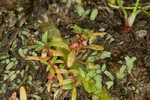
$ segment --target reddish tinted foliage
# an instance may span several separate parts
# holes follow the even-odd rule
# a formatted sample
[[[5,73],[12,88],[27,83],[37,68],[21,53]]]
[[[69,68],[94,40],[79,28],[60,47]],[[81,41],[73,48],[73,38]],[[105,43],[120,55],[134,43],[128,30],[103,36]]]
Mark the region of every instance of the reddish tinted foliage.
[[[47,79],[49,80],[53,80],[53,76],[49,73],[48,72]]]
[[[87,47],[87,41],[85,40],[84,41],[83,40],[81,44],[83,48]]]
[[[80,45],[76,42],[75,42],[71,44],[70,47],[72,49],[77,49],[79,46]]]

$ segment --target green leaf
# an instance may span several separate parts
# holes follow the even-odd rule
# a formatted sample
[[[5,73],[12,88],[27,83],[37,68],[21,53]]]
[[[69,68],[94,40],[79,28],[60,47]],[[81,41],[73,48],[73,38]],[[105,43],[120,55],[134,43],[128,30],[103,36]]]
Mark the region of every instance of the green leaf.
[[[45,34],[42,35],[42,42],[43,42],[47,43],[48,41],[48,32],[47,31],[43,33]]]
[[[65,85],[73,83],[74,80],[72,79],[66,79],[64,80],[63,81],[63,85]]]
[[[114,80],[114,78],[110,72],[106,71],[104,72],[106,76],[110,78],[112,80]]]
[[[107,51],[103,51],[100,57],[102,59],[103,59],[111,57],[111,53]]]
[[[87,75],[92,78],[93,77],[96,75],[96,71],[94,70],[90,70]]]
[[[90,56],[89,58],[88,56],[87,62],[94,62],[95,58],[94,56]]]
[[[84,78],[86,73],[80,68],[79,67],[79,72],[82,78],[83,77]]]
[[[80,5],[78,5],[77,8],[77,12],[79,16],[82,16],[83,15],[85,11],[83,7]]]
[[[117,71],[116,75],[118,79],[123,79],[125,75],[124,73],[126,69],[126,65],[122,65],[122,66],[118,72]]]
[[[75,33],[80,34],[82,33],[83,29],[77,25],[74,25],[71,27]]]
[[[133,67],[134,62],[136,59],[136,57],[133,57],[131,58],[127,56],[126,58],[125,56],[125,59],[127,67],[129,73],[131,73],[131,71]]]
[[[95,95],[93,95],[92,98],[92,100],[100,100],[99,96]]]
[[[106,69],[106,64],[103,64],[101,70],[103,73]]]
[[[16,73],[14,74],[9,77],[10,81],[13,81],[16,77],[17,76]]]
[[[15,66],[14,62],[10,62],[6,67],[6,70],[10,70],[13,66]]]
[[[93,21],[94,21],[98,14],[98,9],[93,9],[90,16],[90,20]]]
[[[83,85],[85,90],[89,93],[91,93],[95,91],[96,91],[96,89],[94,85],[95,85],[95,84],[94,80],[91,79],[87,81],[83,81]]]
[[[107,83],[106,81],[107,89],[110,89],[113,85],[114,84],[113,81],[108,81]]]
[[[94,78],[94,79],[96,82],[95,86],[99,89],[102,89],[102,76],[100,75],[96,75]]]
[[[73,89],[73,84],[71,83],[69,84],[64,85],[63,84],[62,89],[64,89],[68,90]]]

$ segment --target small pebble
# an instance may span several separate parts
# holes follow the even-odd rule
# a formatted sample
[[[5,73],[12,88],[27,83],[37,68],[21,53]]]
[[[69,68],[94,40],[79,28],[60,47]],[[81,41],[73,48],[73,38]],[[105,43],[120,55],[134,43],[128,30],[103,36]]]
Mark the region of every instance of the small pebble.
[[[142,38],[146,36],[147,34],[147,30],[138,30],[137,32],[136,30],[136,35],[138,38]]]

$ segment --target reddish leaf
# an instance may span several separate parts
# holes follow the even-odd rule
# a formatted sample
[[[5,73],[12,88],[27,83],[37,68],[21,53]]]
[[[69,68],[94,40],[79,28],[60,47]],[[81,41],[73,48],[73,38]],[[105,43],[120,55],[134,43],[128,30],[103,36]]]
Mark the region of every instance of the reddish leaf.
[[[79,46],[80,45],[76,42],[75,42],[71,44],[70,48],[73,49],[77,49]]]
[[[53,80],[53,76],[49,73],[48,72],[47,79],[49,80]]]

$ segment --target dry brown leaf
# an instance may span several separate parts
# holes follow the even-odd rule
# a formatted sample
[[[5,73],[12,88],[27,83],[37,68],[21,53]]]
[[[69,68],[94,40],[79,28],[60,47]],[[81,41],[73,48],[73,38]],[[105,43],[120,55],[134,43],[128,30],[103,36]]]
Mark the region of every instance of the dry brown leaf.
[[[40,60],[40,57],[34,56],[27,56],[26,55],[25,60]]]
[[[88,35],[89,37],[94,36],[94,37],[99,36],[103,37],[105,35],[103,33],[99,32],[94,32],[96,33],[92,33]]]
[[[41,54],[41,58],[46,58],[47,57],[48,49],[43,49]]]
[[[104,47],[100,45],[97,45],[93,44],[88,47],[89,48],[95,50],[104,50]]]
[[[27,100],[27,96],[25,88],[22,86],[20,88],[20,100]]]
[[[71,51],[69,55],[68,56],[67,62],[67,66],[70,68],[73,64],[75,60],[76,56],[75,58],[75,51]]]
[[[9,99],[10,100],[20,100],[16,97],[17,95],[17,93],[15,92],[14,91]]]
[[[94,66],[92,63],[88,63],[89,69],[92,69]]]
[[[72,99],[70,100],[77,100],[77,94],[76,87],[74,87],[72,91]]]
[[[50,92],[51,88],[51,81],[48,81],[47,86],[47,91]]]

